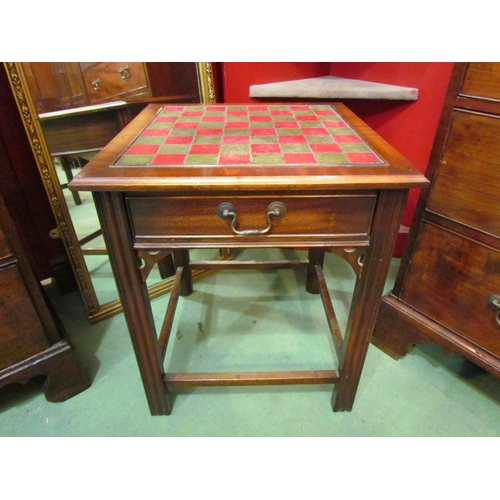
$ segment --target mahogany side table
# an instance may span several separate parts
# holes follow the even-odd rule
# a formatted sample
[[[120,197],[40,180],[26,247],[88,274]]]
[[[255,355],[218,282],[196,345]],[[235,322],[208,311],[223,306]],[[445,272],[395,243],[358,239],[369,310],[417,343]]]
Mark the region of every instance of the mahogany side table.
[[[269,105],[149,105],[74,178],[70,185],[73,190],[89,190],[93,193],[151,414],[161,416],[172,412],[169,388],[207,385],[245,385],[334,383],[332,403],[333,411],[350,411],[354,401],[409,188],[421,188],[429,183],[422,174],[342,104],[275,104]],[[223,373],[165,373],[163,364],[178,298],[193,292],[191,273],[194,269],[284,268],[307,267],[306,290],[321,296],[338,361],[336,370]],[[332,306],[322,269],[325,249],[334,252],[348,261],[356,274],[356,282],[346,332],[341,332]],[[256,247],[308,248],[308,259],[299,261],[191,261],[188,250],[196,248],[252,248]],[[145,281],[152,266],[173,252],[176,269],[174,282],[161,332],[156,332]]]

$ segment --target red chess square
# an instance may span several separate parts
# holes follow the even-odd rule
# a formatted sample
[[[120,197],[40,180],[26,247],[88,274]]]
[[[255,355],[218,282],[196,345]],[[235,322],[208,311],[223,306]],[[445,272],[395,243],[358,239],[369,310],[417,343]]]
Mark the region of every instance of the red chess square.
[[[246,154],[221,154],[219,160],[219,164],[249,164],[250,162],[250,155]]]
[[[253,128],[255,129],[251,129],[250,132],[252,136],[261,135],[267,135],[265,136],[272,135],[276,135],[276,132],[274,128]]]
[[[152,128],[144,131],[142,135],[145,136],[166,136],[170,133],[170,129],[160,129]]]
[[[155,122],[175,122],[177,119],[177,117],[173,116],[160,116],[153,121]]]
[[[310,107],[306,105],[291,105],[290,108],[291,110],[298,111],[310,111]]]
[[[293,116],[293,114],[291,111],[285,110],[271,110],[271,114],[277,116]]]
[[[248,111],[244,110],[228,110],[227,113],[228,116],[246,116],[248,115]]]
[[[169,106],[165,108],[168,111],[182,111],[184,110],[184,106]]]
[[[279,142],[285,144],[302,144],[306,143],[306,140],[304,136],[280,136],[279,138]]]
[[[299,121],[317,121],[319,120],[317,116],[313,115],[297,115],[296,118]]]
[[[149,144],[139,144],[132,146],[127,152],[127,154],[155,154],[159,148],[159,145]]]
[[[280,153],[281,151],[279,144],[255,144],[251,146],[251,151],[254,155],[259,153],[263,154]]]
[[[378,159],[376,155],[372,153],[366,152],[355,152],[351,153],[347,153],[347,156],[350,161],[354,163],[377,163]]]
[[[199,128],[196,132],[197,135],[201,135],[205,136],[207,135],[211,136],[218,135],[222,135],[222,128],[214,128],[216,129],[208,128]]]
[[[263,105],[251,105],[249,109],[253,111],[253,110],[262,111],[267,111],[268,109],[268,107]]]
[[[188,144],[192,142],[192,137],[190,136],[171,136],[167,137],[164,143],[165,144]]]
[[[324,128],[303,128],[302,131],[305,135],[329,135],[329,132]]]
[[[333,136],[337,143],[360,143],[362,142],[360,138],[353,134],[348,134],[350,135],[335,135]]]
[[[338,153],[342,152],[341,148],[336,144],[332,143],[320,143],[318,144],[310,144],[310,147],[314,153]]]
[[[223,122],[225,119],[225,117],[223,116],[206,116],[201,120],[204,122]]]
[[[248,144],[249,142],[249,137],[247,136],[223,136],[222,141],[223,144]]]
[[[295,121],[284,121],[282,122],[275,122],[275,127],[278,128],[299,128],[299,124]]]
[[[265,115],[256,115],[254,116],[250,116],[249,119],[252,122],[268,122],[272,121],[272,120],[271,116]]]
[[[209,144],[205,145],[202,144],[198,145],[193,145],[190,150],[190,154],[218,154],[220,151],[220,145],[216,144]]]
[[[198,125],[198,123],[194,122],[179,122],[175,124],[174,123],[174,128],[196,128]]]
[[[186,155],[180,154],[159,154],[154,157],[152,163],[154,165],[178,165],[183,164]]]
[[[346,125],[343,121],[339,120],[335,120],[337,121],[324,121],[322,122],[325,127],[334,128],[336,128],[345,127]]]
[[[248,128],[249,126],[249,122],[245,121],[240,121],[242,122],[226,122],[225,127],[228,128]]]
[[[283,154],[286,164],[317,164],[316,160],[313,154],[307,153],[295,153],[291,154]]]

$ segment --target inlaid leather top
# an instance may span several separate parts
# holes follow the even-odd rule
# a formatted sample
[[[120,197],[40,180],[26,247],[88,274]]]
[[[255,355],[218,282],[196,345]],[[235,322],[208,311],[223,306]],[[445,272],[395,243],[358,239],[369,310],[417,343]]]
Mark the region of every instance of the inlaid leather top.
[[[218,105],[196,106],[167,106],[163,108],[115,165],[152,167],[237,165],[241,167],[259,165],[302,165],[312,168],[319,165],[388,165],[366,143],[333,108],[327,105],[242,105],[236,106]]]
[[[109,143],[68,185],[74,190],[140,192],[219,191],[272,191],[277,189],[318,191],[423,187],[428,182],[418,170],[343,104],[289,104],[207,105],[196,104],[178,105],[150,104]]]

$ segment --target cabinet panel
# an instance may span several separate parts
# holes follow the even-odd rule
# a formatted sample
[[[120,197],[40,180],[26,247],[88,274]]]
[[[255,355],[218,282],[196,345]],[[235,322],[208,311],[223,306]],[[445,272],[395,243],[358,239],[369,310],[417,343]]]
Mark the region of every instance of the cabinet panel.
[[[149,95],[146,73],[143,63],[99,62],[101,63],[82,63],[81,67],[88,95],[91,103],[97,103],[112,100],[118,100],[127,97],[142,95]]]
[[[11,255],[11,251],[4,234],[2,230],[0,228],[0,259],[1,259],[10,255]]]
[[[461,111],[454,111],[448,141],[435,178],[428,203],[429,210],[500,238],[500,170],[498,166],[500,162],[500,117]]]
[[[487,63],[469,63],[468,66],[461,93],[469,96],[492,99],[496,100],[500,100],[500,63],[496,62],[491,62]]]
[[[500,355],[500,326],[495,318],[495,312],[488,307],[486,298],[491,292],[500,293],[500,251],[482,245],[432,224],[424,223],[419,236],[401,295],[401,299],[417,310],[495,355]]]
[[[0,333],[0,369],[21,361],[51,346],[46,337],[44,330],[26,287],[16,265],[0,268],[0,322],[1,326]]]

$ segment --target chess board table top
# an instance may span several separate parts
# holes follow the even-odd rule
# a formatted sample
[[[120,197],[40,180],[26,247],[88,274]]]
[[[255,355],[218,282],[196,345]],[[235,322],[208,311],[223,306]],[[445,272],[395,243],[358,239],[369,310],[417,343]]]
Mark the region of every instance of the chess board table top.
[[[110,191],[126,191],[196,189],[204,188],[271,189],[279,185],[294,190],[304,188],[333,186],[356,187],[420,187],[426,182],[422,174],[342,104],[307,104],[189,105],[150,105],[93,159],[71,183],[71,188],[77,190]]]

